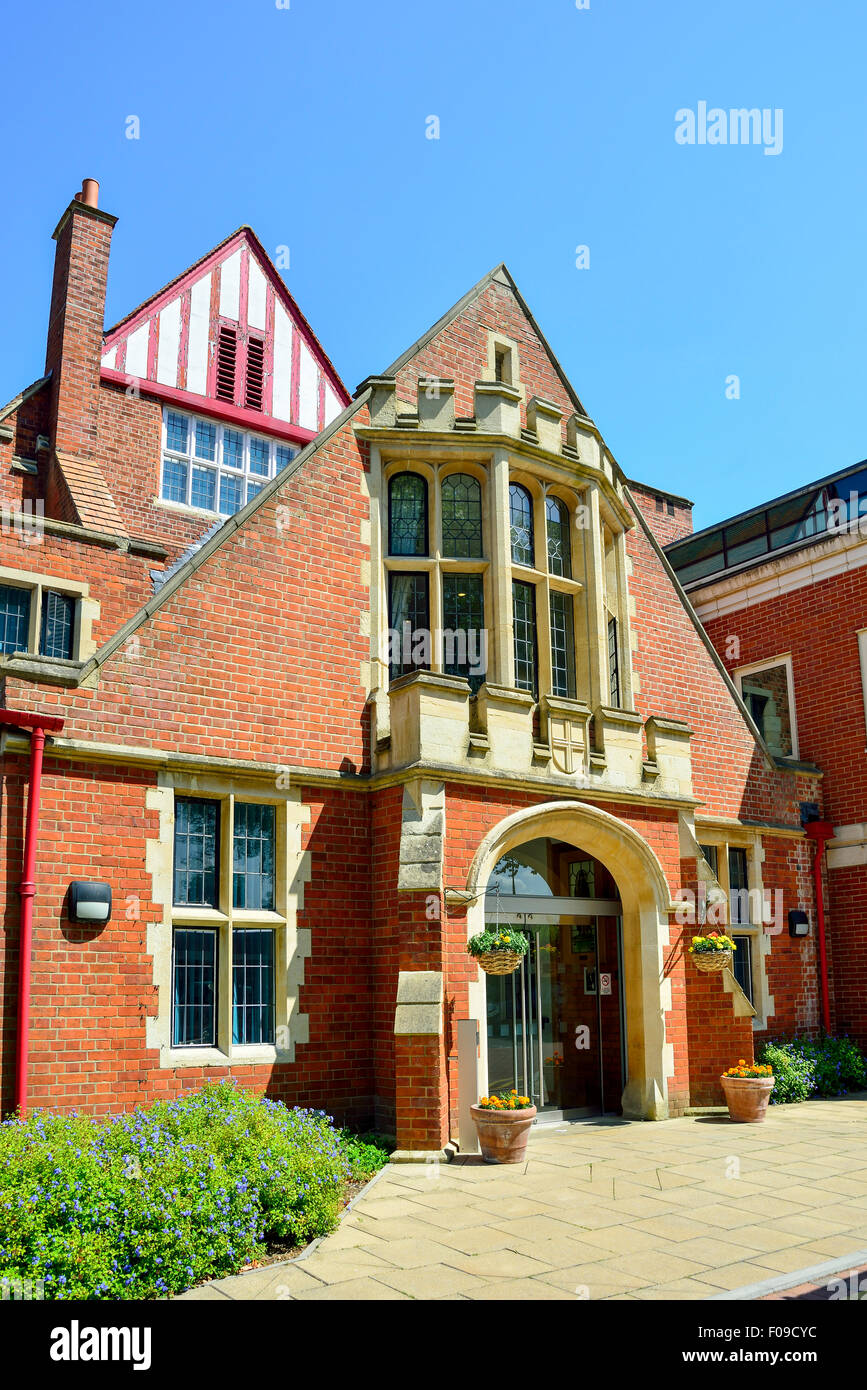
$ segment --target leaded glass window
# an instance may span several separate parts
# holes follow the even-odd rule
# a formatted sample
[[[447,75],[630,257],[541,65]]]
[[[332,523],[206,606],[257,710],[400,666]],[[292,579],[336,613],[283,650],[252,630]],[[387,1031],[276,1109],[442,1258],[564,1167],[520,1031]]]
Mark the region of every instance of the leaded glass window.
[[[736,934],[732,938],[735,947],[732,964],[732,970],[736,980],[751,1003],[753,1002],[753,991],[751,949],[751,940],[748,935]]]
[[[175,929],[173,938],[172,983],[172,1045],[176,1047],[191,1046],[214,1046],[216,1042],[216,1020],[217,934],[213,928]]]
[[[217,879],[219,804],[212,800],[176,797],[175,811],[174,903],[178,905],[208,906],[214,908],[218,907],[218,883]]]
[[[457,473],[448,475],[442,482],[441,489],[442,521],[442,555],[451,558],[482,558],[482,505],[481,486],[477,479],[469,475]]]
[[[50,591],[43,591],[40,645],[40,651],[45,656],[71,660],[73,652],[73,643],[75,600],[70,596]]]
[[[513,580],[512,588],[513,604],[513,628],[515,679],[515,687],[537,694],[537,663],[535,586]]]
[[[390,676],[392,680],[412,670],[429,668],[431,661],[431,640],[429,610],[429,583],[427,573],[393,573],[389,574],[389,650]]]
[[[6,653],[23,652],[28,651],[31,592],[24,588],[2,585],[0,589],[0,652]]]
[[[389,554],[396,555],[427,556],[428,552],[427,485],[423,477],[416,473],[404,472],[393,475],[389,483]]]
[[[532,499],[527,489],[519,484],[513,482],[510,486],[510,525],[512,562],[533,568],[534,564],[534,550],[532,508]]]
[[[224,515],[233,514],[260,490],[264,480],[274,477],[297,455],[298,449],[291,445],[248,433],[205,419],[167,409],[165,413],[165,434],[160,491],[161,499]]]
[[[547,545],[549,570],[551,574],[571,579],[571,547],[568,509],[564,501],[550,496],[546,501]]]
[[[484,681],[487,651],[484,623],[484,583],[481,574],[443,574],[443,668],[445,672],[461,676],[468,680],[471,690],[475,693]]]
[[[232,1040],[235,1045],[274,1043],[274,930],[249,929],[235,929],[232,934],[232,980],[233,994],[232,1017]]]
[[[573,617],[573,597],[552,589],[550,596],[550,626],[552,673],[552,694],[566,698],[575,698],[574,626]]]
[[[608,635],[609,685],[611,707],[619,709],[621,700],[617,625],[616,618],[609,618],[607,631]]]
[[[275,807],[267,805],[235,802],[234,811],[233,876],[233,904],[235,908],[248,909],[274,910],[274,869]]]

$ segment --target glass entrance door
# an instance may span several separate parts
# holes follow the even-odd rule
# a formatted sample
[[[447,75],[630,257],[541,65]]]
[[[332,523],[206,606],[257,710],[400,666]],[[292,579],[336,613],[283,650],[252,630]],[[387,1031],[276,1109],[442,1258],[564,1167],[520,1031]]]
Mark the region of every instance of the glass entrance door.
[[[528,920],[528,914],[513,924],[527,931],[531,947],[518,971],[509,976],[487,976],[488,1085],[490,1094],[514,1088],[532,1098],[540,1112],[576,1117],[619,1110],[624,1082],[622,1048],[620,941],[620,918],[588,915],[553,916],[551,921]]]

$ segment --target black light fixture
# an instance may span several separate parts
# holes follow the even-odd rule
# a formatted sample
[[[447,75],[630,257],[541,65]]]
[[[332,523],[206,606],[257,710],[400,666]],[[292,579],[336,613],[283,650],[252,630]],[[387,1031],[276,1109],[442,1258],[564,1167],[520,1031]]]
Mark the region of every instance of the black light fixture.
[[[793,909],[788,912],[788,917],[789,933],[791,937],[800,938],[808,936],[810,932],[810,924],[808,915],[805,911],[798,909]]]
[[[69,888],[68,909],[69,918],[71,922],[83,924],[104,924],[110,920],[112,900],[110,885],[106,883],[86,881],[72,881]]]

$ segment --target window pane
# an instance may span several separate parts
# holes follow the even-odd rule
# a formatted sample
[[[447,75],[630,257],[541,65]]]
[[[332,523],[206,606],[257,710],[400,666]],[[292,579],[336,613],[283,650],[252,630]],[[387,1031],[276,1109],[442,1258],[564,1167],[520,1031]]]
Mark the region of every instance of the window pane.
[[[194,465],[192,469],[191,490],[191,505],[205,509],[214,510],[216,503],[216,471]]]
[[[406,472],[393,476],[389,483],[389,554],[423,556],[428,554],[427,523],[427,484],[420,475]]]
[[[552,590],[550,594],[550,624],[553,694],[568,698],[575,698],[574,639],[573,603],[572,596]]]
[[[72,656],[75,604],[75,600],[69,596],[46,590],[43,594],[40,652],[46,656],[70,660]]]
[[[174,902],[178,905],[210,906],[216,908],[218,904],[217,873],[219,806],[217,801],[177,797],[175,804]]]
[[[751,946],[750,937],[745,935],[736,935],[732,937],[735,944],[732,966],[734,976],[749,1000],[753,1003],[753,992],[751,962]]]
[[[609,685],[611,708],[619,708],[621,701],[619,665],[618,639],[616,619],[610,618],[608,622]]]
[[[700,848],[704,857],[710,866],[716,878],[719,879],[718,860],[718,847],[715,845],[706,845],[702,844]]]
[[[237,511],[243,504],[244,482],[243,478],[230,475],[221,475],[220,482],[220,489],[219,512],[225,515],[230,515]]]
[[[443,574],[443,667],[445,672],[462,676],[468,680],[471,689],[474,693],[484,681],[487,654],[484,621],[484,588],[482,575]]]
[[[749,923],[751,919],[748,886],[748,862],[746,848],[729,848],[728,853],[729,883],[730,896],[729,913],[731,923]]]
[[[512,581],[515,677],[515,686],[519,689],[530,691],[535,695],[537,688],[535,589],[533,585]]]
[[[513,482],[510,486],[510,507],[511,551],[513,563],[533,567],[534,561],[533,526],[532,515],[532,500],[527,489]]]
[[[214,424],[198,420],[195,424],[195,453],[197,457],[212,461],[216,459],[216,448],[217,428]]]
[[[31,594],[29,590],[12,586],[0,586],[0,653],[26,652],[28,648],[29,628]]]
[[[452,558],[482,558],[482,515],[480,483],[470,475],[452,474],[443,480],[441,488],[442,520],[442,555]]]
[[[233,905],[237,908],[270,910],[274,910],[274,863],[275,807],[236,802],[234,818],[233,873]]]
[[[244,437],[242,433],[231,429],[223,429],[223,442],[222,459],[224,466],[238,469],[243,466],[243,443]]]
[[[741,679],[742,695],[753,719],[773,754],[783,757],[791,757],[794,751],[791,714],[789,703],[788,674],[787,667],[781,664],[745,675]]]
[[[548,560],[550,573],[571,579],[571,546],[568,509],[563,502],[555,498],[549,498],[546,503]]]
[[[217,947],[217,937],[215,929],[176,929],[173,940],[172,1022],[172,1046],[214,1046],[216,1042],[215,1017]]]
[[[166,419],[166,447],[170,450],[184,454],[188,452],[188,432],[189,420],[187,416],[174,412],[168,411]]]
[[[247,482],[247,500],[248,502],[262,491],[262,484]]]
[[[274,1042],[274,932],[270,930],[238,929],[232,933],[233,966],[233,1043],[239,1045]]]
[[[163,499],[178,502],[185,503],[187,499],[187,464],[167,457],[163,460],[163,479],[161,495]]]
[[[249,445],[249,471],[259,476],[267,477],[269,472],[270,448],[268,441],[262,439],[252,438]]]
[[[390,676],[392,680],[409,671],[429,668],[431,660],[431,640],[429,620],[429,594],[427,573],[407,574],[391,573],[389,577],[389,648]]]

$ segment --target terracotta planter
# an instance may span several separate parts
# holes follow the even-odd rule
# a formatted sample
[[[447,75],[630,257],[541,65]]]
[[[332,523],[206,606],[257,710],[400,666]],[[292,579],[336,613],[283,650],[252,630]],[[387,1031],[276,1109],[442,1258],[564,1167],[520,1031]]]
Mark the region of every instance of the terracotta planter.
[[[713,973],[718,972],[732,965],[733,954],[731,950],[721,950],[717,951],[693,952],[692,959],[698,970],[704,973]]]
[[[519,1163],[525,1159],[530,1129],[538,1111],[535,1106],[513,1111],[500,1111],[484,1109],[476,1105],[471,1105],[471,1114],[476,1126],[483,1160],[488,1163]]]
[[[731,1120],[735,1122],[747,1122],[756,1123],[765,1121],[770,1095],[774,1085],[774,1077],[743,1078],[722,1076],[721,1081]]]

